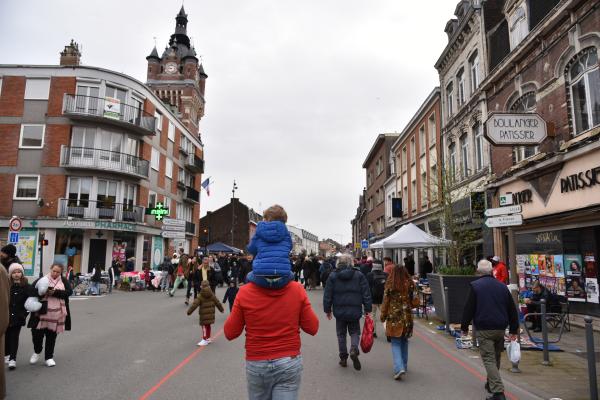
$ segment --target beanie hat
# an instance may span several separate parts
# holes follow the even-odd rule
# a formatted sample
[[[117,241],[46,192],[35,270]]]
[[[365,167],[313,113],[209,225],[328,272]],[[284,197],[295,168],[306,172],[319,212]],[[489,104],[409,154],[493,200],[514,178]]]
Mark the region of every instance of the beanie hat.
[[[24,269],[22,265],[17,263],[12,263],[9,267],[8,272],[9,278],[15,270],[20,270],[23,275],[24,275]]]
[[[16,255],[16,247],[12,244],[8,244],[0,249],[0,251],[4,253],[10,257],[14,258]]]

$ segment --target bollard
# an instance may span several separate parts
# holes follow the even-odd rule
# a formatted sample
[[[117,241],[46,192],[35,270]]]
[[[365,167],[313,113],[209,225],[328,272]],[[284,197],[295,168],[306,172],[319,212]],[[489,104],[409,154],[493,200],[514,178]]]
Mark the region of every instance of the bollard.
[[[541,303],[541,321],[542,327],[543,349],[543,360],[542,365],[547,366],[551,366],[551,363],[549,359],[548,342],[548,330],[546,318],[546,300],[542,298]]]
[[[584,318],[586,330],[586,347],[588,366],[588,370],[590,390],[590,400],[598,400],[597,374],[596,373],[595,347],[593,333],[592,318],[589,316],[585,316]]]
[[[444,287],[444,292],[445,300],[444,302],[445,306],[446,332],[450,333],[450,313],[448,299],[448,290],[449,290],[447,286]]]

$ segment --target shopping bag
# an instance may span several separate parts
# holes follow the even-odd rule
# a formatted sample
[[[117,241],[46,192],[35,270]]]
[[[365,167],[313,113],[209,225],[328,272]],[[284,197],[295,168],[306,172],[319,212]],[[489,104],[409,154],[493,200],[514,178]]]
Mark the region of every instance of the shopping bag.
[[[374,323],[370,315],[367,315],[365,318],[360,344],[361,349],[363,353],[368,353],[371,349],[373,345],[374,340],[373,336],[374,328]]]
[[[511,362],[511,363],[515,364],[519,363],[521,356],[520,344],[515,340],[512,340],[507,347],[507,351],[508,357]]]

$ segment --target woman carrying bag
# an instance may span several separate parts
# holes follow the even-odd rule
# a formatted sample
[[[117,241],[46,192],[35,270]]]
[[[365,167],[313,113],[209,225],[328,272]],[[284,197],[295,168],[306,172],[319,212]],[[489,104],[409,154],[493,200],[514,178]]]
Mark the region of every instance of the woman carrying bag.
[[[385,284],[384,289],[384,296],[381,311],[381,322],[386,324],[386,334],[391,340],[392,352],[394,368],[394,380],[400,380],[406,374],[408,357],[408,338],[412,336],[413,326],[413,319],[412,310],[415,297],[415,285],[410,276],[405,266],[395,266]]]
[[[27,326],[31,329],[34,348],[34,353],[30,359],[30,364],[36,364],[45,346],[45,366],[52,367],[56,365],[53,358],[56,339],[58,334],[71,329],[71,320],[69,306],[69,297],[72,293],[69,283],[62,275],[64,265],[56,263],[51,266],[50,272],[45,276],[33,283],[42,299],[42,303],[47,302],[39,312],[32,313]],[[48,284],[47,291],[45,290],[46,279]]]

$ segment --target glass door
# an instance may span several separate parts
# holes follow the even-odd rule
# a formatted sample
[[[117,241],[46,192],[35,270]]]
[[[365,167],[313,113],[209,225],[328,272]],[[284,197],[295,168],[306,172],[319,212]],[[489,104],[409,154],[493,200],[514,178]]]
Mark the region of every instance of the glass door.
[[[95,135],[95,128],[73,127],[71,142],[70,161],[71,164],[82,165],[93,165],[94,161]]]
[[[82,85],[78,85],[76,91],[76,101],[75,108],[76,112],[87,114],[98,115],[99,112],[98,105],[99,87],[95,86]]]

